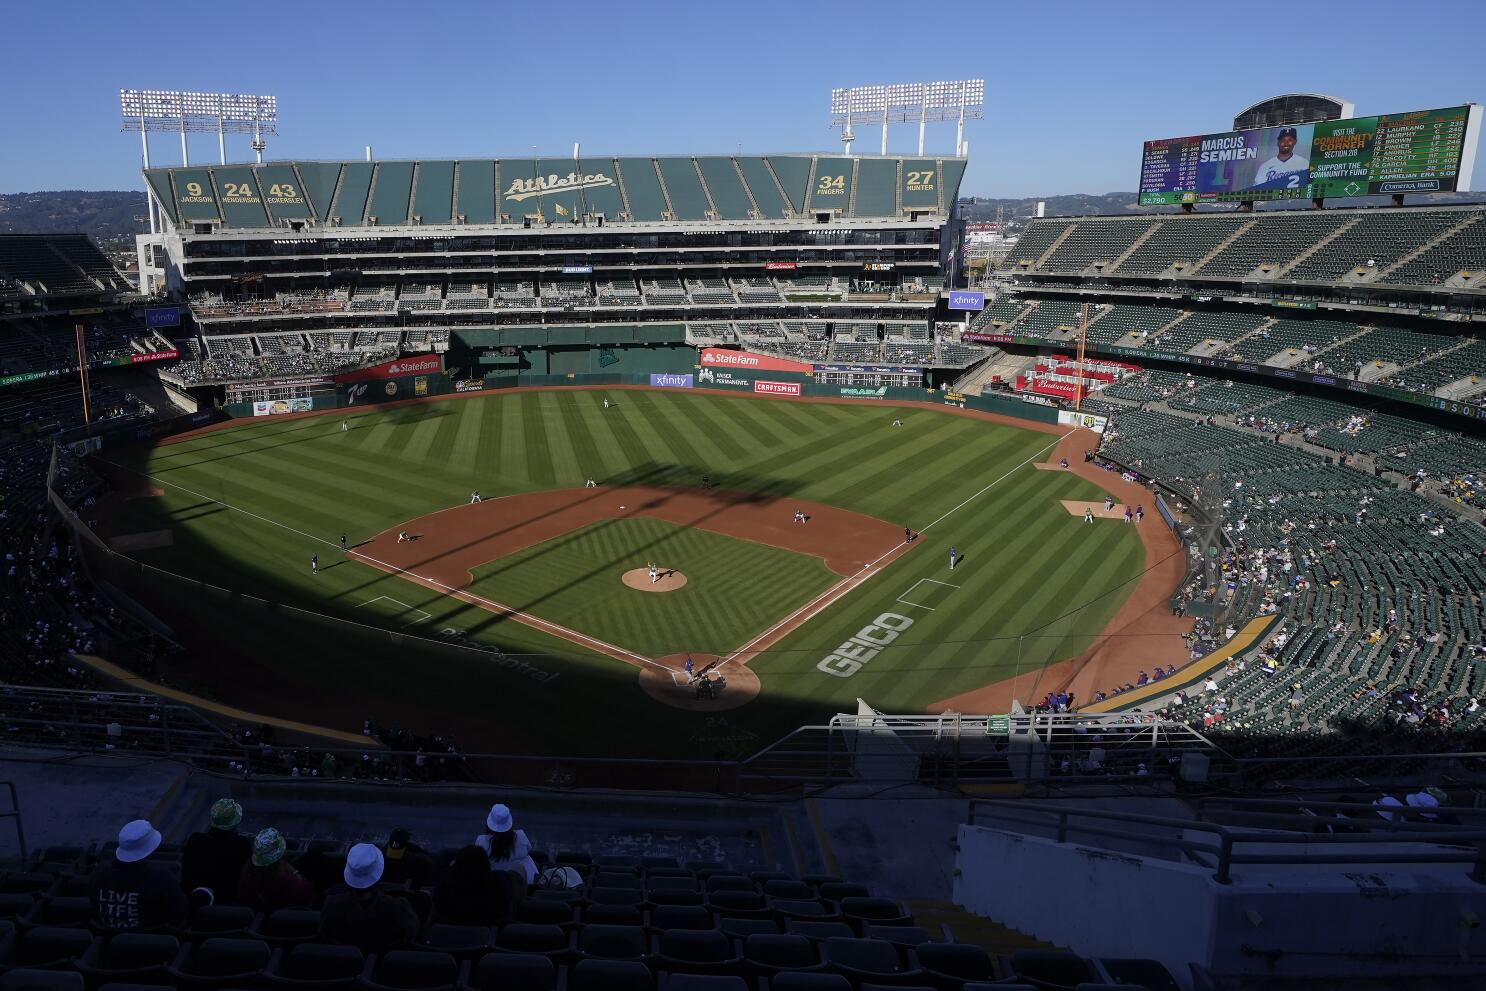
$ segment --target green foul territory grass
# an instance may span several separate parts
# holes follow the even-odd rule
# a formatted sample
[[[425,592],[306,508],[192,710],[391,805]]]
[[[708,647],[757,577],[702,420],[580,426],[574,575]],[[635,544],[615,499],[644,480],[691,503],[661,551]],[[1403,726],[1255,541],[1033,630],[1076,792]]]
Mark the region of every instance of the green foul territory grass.
[[[560,674],[561,706],[584,731],[544,745],[577,753],[664,746],[702,717],[659,707],[635,687],[633,669],[366,566],[338,554],[339,535],[355,543],[402,521],[467,501],[473,488],[489,496],[600,483],[693,486],[707,473],[720,488],[822,502],[926,531],[919,545],[756,661],[764,696],[728,718],[765,738],[864,698],[879,708],[909,710],[1080,651],[1120,604],[1145,564],[1135,527],[1085,524],[1058,505],[1059,499],[1098,499],[1100,490],[1070,474],[1033,471],[1057,437],[933,411],[871,404],[813,404],[658,391],[606,392],[599,390],[551,390],[496,394],[383,410],[373,408],[295,420],[256,419],[166,446],[109,452],[114,462],[149,475],[166,495],[129,501],[116,533],[171,529],[175,543],[134,555],[150,565],[264,599],[423,637],[454,637],[494,645]],[[599,524],[478,569],[475,592],[643,653],[717,651],[747,639],[833,581],[819,561],[737,540],[638,520]],[[553,687],[487,663],[423,656],[412,642],[356,650],[357,668],[347,671],[346,646],[317,624],[293,626],[292,648],[274,652],[261,614],[213,605],[210,632],[248,652],[263,672],[318,691],[329,706],[340,691],[360,718],[382,705],[467,713],[530,734],[549,733]],[[845,678],[823,672],[817,665],[840,643],[887,610],[912,619],[893,646]],[[649,539],[669,544],[696,587],[658,596],[622,589],[617,575],[655,555],[631,552]],[[230,674],[216,673],[213,688],[230,699]],[[950,543],[964,556],[953,573],[946,566]],[[181,608],[179,587],[159,590]],[[319,554],[321,574],[310,575],[309,555]]]
[[[648,518],[605,520],[544,542],[477,569],[471,592],[651,657],[683,652],[726,654],[840,579],[818,559],[787,550]],[[651,561],[684,574],[688,583],[673,592],[656,593],[625,587],[620,576]]]

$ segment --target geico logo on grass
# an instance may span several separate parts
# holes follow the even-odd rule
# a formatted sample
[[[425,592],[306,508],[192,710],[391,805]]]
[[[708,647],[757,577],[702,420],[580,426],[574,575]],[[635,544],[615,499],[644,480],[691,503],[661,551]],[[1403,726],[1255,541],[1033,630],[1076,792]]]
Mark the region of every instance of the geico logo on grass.
[[[837,677],[846,678],[854,674],[870,661],[886,646],[894,642],[900,634],[912,625],[914,620],[903,615],[888,612],[880,615],[817,664],[818,670]]]

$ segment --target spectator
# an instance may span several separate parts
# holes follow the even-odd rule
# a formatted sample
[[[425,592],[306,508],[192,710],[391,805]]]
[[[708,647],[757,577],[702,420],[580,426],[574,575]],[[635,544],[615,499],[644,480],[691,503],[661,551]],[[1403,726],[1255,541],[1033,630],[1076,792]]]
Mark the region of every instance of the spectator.
[[[433,895],[434,910],[440,922],[461,925],[498,925],[512,920],[525,890],[525,883],[517,870],[492,871],[485,851],[477,845],[471,845],[459,850],[435,887]]]
[[[535,863],[530,855],[531,845],[524,831],[513,827],[513,817],[508,807],[503,804],[496,804],[491,807],[486,820],[486,832],[475,840],[476,844],[488,855],[492,871],[509,870],[519,871],[529,886],[534,880],[536,875]]]
[[[419,920],[413,907],[407,900],[377,890],[375,886],[383,876],[385,861],[382,851],[373,844],[361,843],[352,847],[347,856],[343,877],[349,890],[339,889],[327,897],[321,915],[321,938],[326,942],[359,947],[363,952],[380,954],[409,945],[418,936]]]
[[[384,864],[383,881],[395,884],[407,883],[416,888],[422,887],[430,881],[436,871],[436,866],[431,856],[419,846],[411,842],[409,829],[402,827],[393,830],[383,850]]]
[[[239,878],[253,851],[253,842],[236,830],[242,819],[241,805],[230,798],[221,798],[211,805],[208,831],[192,833],[185,843],[181,866],[181,887],[187,894],[201,888],[211,893],[211,902],[230,903],[236,901]]]
[[[241,903],[260,911],[266,912],[281,908],[306,906],[314,903],[315,887],[285,858],[286,842],[277,829],[267,828],[258,833],[253,842],[251,857],[241,870],[238,887],[238,896]]]
[[[185,924],[189,903],[172,873],[148,859],[162,843],[161,834],[145,819],[130,821],[120,830],[114,858],[99,865],[90,876],[88,883],[89,899],[93,907],[92,923],[99,928],[109,930],[155,929]]]

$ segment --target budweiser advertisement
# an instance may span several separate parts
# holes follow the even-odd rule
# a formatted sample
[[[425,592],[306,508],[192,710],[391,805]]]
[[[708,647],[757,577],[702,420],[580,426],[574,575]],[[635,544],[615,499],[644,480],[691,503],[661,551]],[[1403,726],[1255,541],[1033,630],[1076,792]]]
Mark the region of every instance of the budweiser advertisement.
[[[743,370],[789,372],[800,374],[812,374],[814,370],[813,365],[806,363],[743,351],[737,351],[719,348],[704,348],[700,354],[700,363],[703,367],[728,368]]]
[[[442,371],[442,357],[437,354],[423,354],[403,357],[383,362],[340,375],[335,376],[335,381],[342,384],[373,380],[389,379],[407,375],[424,374]]]

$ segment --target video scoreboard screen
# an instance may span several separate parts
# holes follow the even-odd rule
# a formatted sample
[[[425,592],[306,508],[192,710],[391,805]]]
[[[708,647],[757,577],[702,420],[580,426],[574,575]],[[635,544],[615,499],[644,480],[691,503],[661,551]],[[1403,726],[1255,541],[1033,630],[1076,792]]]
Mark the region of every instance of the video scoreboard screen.
[[[1468,106],[1148,141],[1144,144],[1139,192],[1140,205],[1316,198],[1469,190],[1483,107]]]

